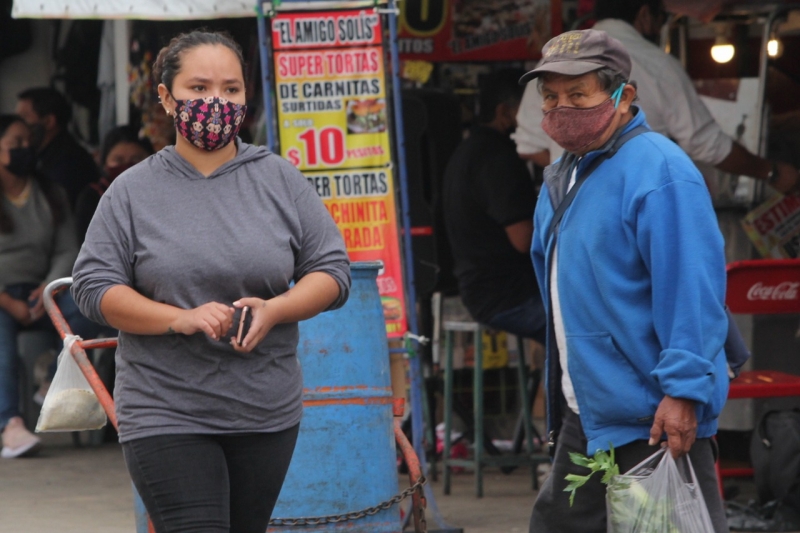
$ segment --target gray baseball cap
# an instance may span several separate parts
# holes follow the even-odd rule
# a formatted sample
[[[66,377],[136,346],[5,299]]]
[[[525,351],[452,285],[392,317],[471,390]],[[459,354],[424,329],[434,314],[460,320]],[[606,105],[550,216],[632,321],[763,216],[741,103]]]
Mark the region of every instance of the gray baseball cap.
[[[542,50],[543,58],[535,69],[526,73],[520,78],[519,83],[524,84],[541,75],[549,72],[572,76],[579,76],[606,67],[629,78],[631,70],[631,59],[621,42],[602,31],[589,29],[565,32],[555,37],[546,43]]]

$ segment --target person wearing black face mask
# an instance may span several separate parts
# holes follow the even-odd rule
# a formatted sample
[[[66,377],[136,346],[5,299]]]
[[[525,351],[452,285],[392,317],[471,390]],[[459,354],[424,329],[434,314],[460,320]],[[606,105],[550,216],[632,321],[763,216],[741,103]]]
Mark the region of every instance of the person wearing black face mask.
[[[36,149],[37,169],[49,179],[63,188],[68,197],[70,207],[74,208],[78,194],[89,184],[98,178],[98,172],[91,155],[66,131],[72,115],[70,104],[63,95],[54,89],[47,87],[26,89],[18,95],[16,113],[24,119],[30,130],[30,146]]]
[[[42,293],[46,284],[55,279],[69,275],[78,250],[64,192],[58,187],[34,172],[35,155],[30,145],[28,129],[21,117],[10,115],[0,115],[0,189],[3,193],[0,199],[0,429],[2,433],[2,458],[13,458],[29,455],[36,452],[40,445],[39,438],[27,431],[19,412],[17,333],[24,328],[49,329],[54,331],[44,312]]]
[[[8,171],[17,176],[28,176],[34,173],[36,163],[35,150],[29,146],[26,146],[9,149],[9,162],[6,168]]]
[[[113,181],[125,171],[154,153],[153,146],[147,138],[139,137],[138,133],[133,127],[127,125],[116,127],[107,133],[101,146],[99,161],[101,176],[99,180],[88,185],[77,198],[75,210],[77,235],[79,243],[83,242],[87,230],[101,197]]]

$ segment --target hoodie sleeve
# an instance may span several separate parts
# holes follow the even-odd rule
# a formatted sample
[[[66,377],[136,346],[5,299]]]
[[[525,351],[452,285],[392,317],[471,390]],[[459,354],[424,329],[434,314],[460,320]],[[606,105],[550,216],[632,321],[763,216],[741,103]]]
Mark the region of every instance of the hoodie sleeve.
[[[126,192],[120,184],[115,183],[106,192],[101,199],[94,217],[88,228],[85,240],[74,267],[72,293],[75,301],[83,314],[95,322],[108,325],[100,310],[100,303],[105,292],[110,288],[117,285],[133,286],[133,234],[131,220],[130,206]]]
[[[301,174],[296,178],[302,180],[303,185],[295,199],[300,224],[299,249],[295,261],[294,279],[298,280],[312,272],[324,272],[332,276],[339,286],[339,296],[327,310],[332,310],[342,307],[348,299],[351,280],[349,259],[341,233],[319,197]]]
[[[716,380],[727,376],[715,376],[715,360],[722,350],[727,332],[727,321],[724,309],[725,285],[725,267],[724,246],[707,190],[688,157],[664,162],[664,172],[674,177],[646,195],[639,206],[637,218],[637,240],[641,255],[651,275],[654,327],[662,348],[655,369],[650,373],[658,382],[665,395],[706,403],[710,400]]]

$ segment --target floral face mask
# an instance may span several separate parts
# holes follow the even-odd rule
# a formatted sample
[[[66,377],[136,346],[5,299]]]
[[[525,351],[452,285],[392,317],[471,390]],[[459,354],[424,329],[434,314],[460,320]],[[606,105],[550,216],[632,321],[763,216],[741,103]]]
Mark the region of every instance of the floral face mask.
[[[236,136],[240,129],[247,110],[247,105],[233,103],[224,98],[213,97],[185,100],[179,100],[174,98],[176,105],[174,120],[178,132],[192,144],[206,151],[214,151],[222,148],[230,143]]]

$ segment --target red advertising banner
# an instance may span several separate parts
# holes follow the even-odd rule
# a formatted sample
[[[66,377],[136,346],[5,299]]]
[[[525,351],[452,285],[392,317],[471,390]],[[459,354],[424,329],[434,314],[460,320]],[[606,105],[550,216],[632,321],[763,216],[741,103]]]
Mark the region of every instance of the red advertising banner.
[[[389,337],[401,337],[407,330],[406,313],[397,220],[394,179],[391,170],[391,146],[388,127],[384,59],[380,19],[372,10],[350,10],[333,12],[282,14],[273,19],[272,26],[274,48],[275,78],[281,154],[301,170],[314,187],[342,233],[351,261],[383,261],[384,267],[377,280]]]
[[[343,235],[350,259],[354,261],[368,261],[381,260],[385,266],[379,273],[377,280],[388,336],[393,337],[401,336],[407,330],[401,261],[394,194],[393,176],[389,167],[368,169],[353,169],[322,172],[305,172],[306,177],[314,186]]]
[[[416,59],[436,62],[459,61],[505,61],[538,59],[543,45],[554,35],[560,33],[561,0],[404,0],[401,4],[401,24],[398,45],[402,59]]]

